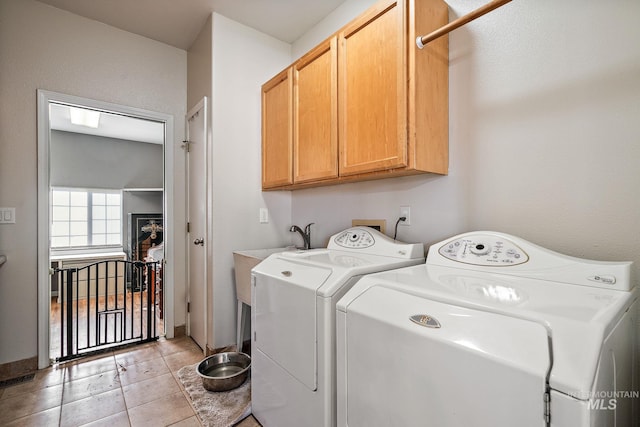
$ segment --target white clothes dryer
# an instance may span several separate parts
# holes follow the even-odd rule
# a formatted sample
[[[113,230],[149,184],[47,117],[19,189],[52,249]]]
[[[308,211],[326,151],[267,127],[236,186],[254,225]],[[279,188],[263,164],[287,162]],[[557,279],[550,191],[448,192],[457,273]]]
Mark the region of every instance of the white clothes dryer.
[[[364,274],[424,263],[424,244],[407,244],[395,241],[371,228],[365,227],[353,227],[331,237],[327,248],[301,251],[288,251],[272,255],[252,269],[252,413],[264,427],[336,426],[335,334],[335,304]]]
[[[493,232],[473,232],[460,235],[431,246],[426,264],[365,276],[337,303],[337,426],[362,427],[388,426],[489,427],[628,427],[640,425],[638,414],[637,294],[631,278],[631,263],[598,262],[570,257],[547,250],[517,237]]]

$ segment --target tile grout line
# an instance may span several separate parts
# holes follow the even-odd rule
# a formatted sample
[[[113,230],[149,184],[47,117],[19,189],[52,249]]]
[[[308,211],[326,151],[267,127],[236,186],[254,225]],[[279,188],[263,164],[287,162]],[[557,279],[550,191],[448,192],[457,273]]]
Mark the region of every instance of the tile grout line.
[[[194,407],[190,398],[178,377],[177,376],[177,369],[174,373],[169,367],[169,370],[174,380],[177,384],[183,396],[186,400],[190,407],[199,425],[201,426],[203,425],[197,412]],[[163,353],[161,356],[164,362],[168,365]],[[189,418],[188,416],[185,420]]]
[[[192,411],[193,414],[178,422],[183,421],[193,416],[195,416],[199,426],[203,426],[203,425],[186,391],[177,376],[177,370],[173,372],[169,366],[167,358],[176,353],[183,351],[191,351],[188,349],[184,348],[169,354],[164,354],[160,352],[161,359],[168,368],[171,375],[178,385],[182,394]],[[69,369],[71,365],[64,364],[62,378],[61,387],[62,387],[59,405],[60,410],[58,418],[58,426],[62,426],[63,411],[65,392],[65,388],[68,381],[70,383],[74,380],[70,377],[70,373]],[[118,364],[115,351],[111,350],[107,357],[111,357],[115,366],[120,389],[124,404],[126,415],[130,426],[131,424],[131,420],[129,412],[130,409],[124,396],[124,392],[121,375],[120,366],[126,369],[123,365]],[[157,342],[154,348],[159,351]],[[108,418],[106,416],[100,419]],[[92,422],[99,421],[100,420],[95,420]]]
[[[124,391],[122,390],[122,386],[120,378],[120,373],[116,359],[114,350],[110,350],[109,352],[104,354],[108,357],[112,357],[114,363],[119,385],[122,395],[123,400],[125,405],[127,416],[130,425],[131,425],[129,417],[128,410],[124,396]],[[66,366],[63,376],[61,405],[60,406],[60,414],[59,419],[58,426],[62,426],[62,408],[64,400],[64,393],[66,381],[68,370],[68,366]],[[107,416],[91,421],[91,423],[99,421],[117,414],[112,414]],[[85,398],[94,398],[98,395],[91,394]],[[97,394],[107,393],[109,391],[103,391]],[[99,373],[94,375],[101,375],[105,373]],[[81,380],[84,378],[80,378],[77,380]],[[71,378],[70,382],[74,381]]]
[[[65,384],[68,370],[68,366],[64,366],[64,371],[62,377],[62,388],[60,402],[60,410],[58,420],[58,426],[62,426],[62,421],[63,407],[65,388]]]
[[[124,402],[125,411],[129,425],[130,427],[131,425],[131,421],[129,413],[129,409],[125,396],[123,388],[121,376],[120,377],[121,372],[120,367],[121,367],[126,370],[126,368],[117,361],[116,354],[114,350],[112,350],[112,355],[114,359],[114,362],[117,374],[118,380],[123,402]],[[115,415],[117,414],[112,414]]]

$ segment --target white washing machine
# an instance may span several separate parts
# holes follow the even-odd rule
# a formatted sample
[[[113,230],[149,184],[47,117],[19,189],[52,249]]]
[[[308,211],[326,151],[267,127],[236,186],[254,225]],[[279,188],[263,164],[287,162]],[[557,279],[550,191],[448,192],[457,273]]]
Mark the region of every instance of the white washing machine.
[[[637,295],[631,276],[631,263],[596,262],[561,255],[512,236],[491,232],[474,232],[460,235],[430,247],[426,264],[367,276],[358,282],[337,304],[337,426],[362,427],[388,426],[489,427],[588,427],[639,426],[638,409]]]
[[[364,274],[425,263],[423,244],[407,244],[395,241],[371,228],[365,227],[354,227],[332,236],[326,249],[315,249],[303,251],[290,251],[272,255],[252,269],[252,413],[264,427],[336,426],[335,398],[336,394],[335,363],[335,304]]]

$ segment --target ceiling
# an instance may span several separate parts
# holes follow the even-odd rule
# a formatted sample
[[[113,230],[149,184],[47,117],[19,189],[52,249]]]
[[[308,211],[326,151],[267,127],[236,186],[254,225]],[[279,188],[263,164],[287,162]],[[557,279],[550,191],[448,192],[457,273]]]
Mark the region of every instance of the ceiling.
[[[157,144],[163,144],[165,135],[163,123],[115,114],[107,112],[100,112],[97,127],[93,127],[72,123],[71,118],[71,108],[75,108],[79,110],[92,111],[92,110],[73,107],[64,104],[50,103],[49,107],[50,119],[50,129],[76,133],[86,134],[112,138],[116,140],[125,140]]]
[[[133,33],[153,39],[181,49],[188,50],[213,11],[285,42],[292,43],[346,0],[163,0],[37,0],[43,3]],[[69,106],[52,104],[50,108],[50,123],[51,129],[102,136],[119,139],[152,143],[164,143],[164,129],[161,124],[107,113],[101,113],[98,129],[70,123]]]
[[[39,0],[40,2],[137,34],[186,50],[191,46],[208,18],[213,11],[286,42],[291,44],[346,0]]]

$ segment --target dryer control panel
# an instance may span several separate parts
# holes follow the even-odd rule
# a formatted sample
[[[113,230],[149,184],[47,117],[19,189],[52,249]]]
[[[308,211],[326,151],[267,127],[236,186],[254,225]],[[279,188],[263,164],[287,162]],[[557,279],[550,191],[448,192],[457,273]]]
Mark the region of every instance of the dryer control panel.
[[[530,259],[526,252],[512,242],[508,240],[493,236],[487,235],[477,235],[457,239],[449,242],[443,245],[439,248],[439,253],[446,258],[455,261],[473,265],[488,266],[506,266],[517,265],[525,263]]]
[[[334,238],[334,241],[340,246],[350,248],[366,248],[371,246],[376,242],[372,234],[366,230],[362,229],[350,229],[352,230],[347,230],[341,233]]]
[[[332,250],[336,250],[364,254],[377,255],[398,258],[411,259],[424,258],[424,246],[420,243],[405,243],[394,240],[374,229],[369,227],[359,226],[355,226],[342,231],[332,236],[329,241],[327,249]]]

